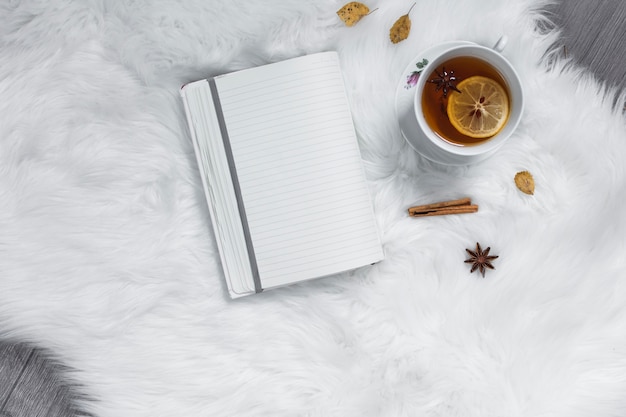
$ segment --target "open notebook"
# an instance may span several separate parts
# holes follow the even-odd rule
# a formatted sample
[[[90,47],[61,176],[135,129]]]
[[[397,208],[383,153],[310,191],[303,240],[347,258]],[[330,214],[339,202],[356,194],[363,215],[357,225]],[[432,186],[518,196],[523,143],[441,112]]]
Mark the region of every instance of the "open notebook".
[[[380,261],[383,256],[337,54],[333,52],[324,52],[231,73],[187,84],[181,90],[193,142],[229,291],[233,298],[300,281],[331,275]]]

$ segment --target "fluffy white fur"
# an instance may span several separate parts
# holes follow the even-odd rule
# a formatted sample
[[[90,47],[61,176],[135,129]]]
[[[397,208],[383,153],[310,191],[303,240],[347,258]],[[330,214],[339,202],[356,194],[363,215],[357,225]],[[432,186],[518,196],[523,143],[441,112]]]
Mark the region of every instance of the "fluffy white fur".
[[[336,0],[304,1],[166,0],[7,0],[0,3],[0,279],[0,337],[33,342],[47,348],[75,370],[71,375],[94,401],[85,405],[97,416],[415,416],[438,417],[618,416],[626,414],[626,248],[626,123],[621,110],[612,110],[614,94],[551,50],[558,33],[541,31],[543,0],[441,0],[417,3],[411,13],[413,27],[409,39],[394,46],[387,40],[390,26],[413,2],[372,0],[366,4],[376,11],[349,29],[334,14],[344,3]],[[183,82],[329,48],[339,51],[386,254],[385,262],[353,273],[289,287],[231,302],[227,295],[178,92]],[[421,159],[404,143],[394,116],[394,92],[404,67],[420,51],[440,41],[463,39],[490,45],[503,33],[511,38],[505,54],[520,72],[527,94],[527,110],[517,135],[494,157],[475,166],[446,168]],[[409,219],[404,209],[412,204],[469,196],[481,207],[478,214],[427,219]],[[484,279],[469,273],[465,250],[480,242],[500,257]],[[513,176],[518,170],[531,170],[537,183],[535,196],[522,195],[514,186]]]

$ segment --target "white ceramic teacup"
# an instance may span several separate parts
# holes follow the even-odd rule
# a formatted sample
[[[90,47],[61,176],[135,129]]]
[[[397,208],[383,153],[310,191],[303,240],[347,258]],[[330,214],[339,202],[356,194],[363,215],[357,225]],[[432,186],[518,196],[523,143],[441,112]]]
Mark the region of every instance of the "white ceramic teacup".
[[[432,48],[428,52],[432,56],[425,57],[428,62],[424,67],[418,80],[413,89],[412,107],[398,114],[401,129],[406,139],[413,148],[429,160],[448,165],[466,165],[480,161],[492,155],[510,137],[517,127],[521,119],[524,106],[524,95],[520,79],[514,68],[507,59],[500,54],[506,43],[506,38],[501,38],[495,46],[491,48],[468,42],[453,42]],[[422,94],[431,72],[449,60],[461,56],[466,56],[478,58],[485,61],[499,72],[506,82],[510,96],[510,110],[509,117],[505,125],[496,135],[477,144],[464,146],[456,145],[444,140],[435,133],[426,122],[422,109]]]

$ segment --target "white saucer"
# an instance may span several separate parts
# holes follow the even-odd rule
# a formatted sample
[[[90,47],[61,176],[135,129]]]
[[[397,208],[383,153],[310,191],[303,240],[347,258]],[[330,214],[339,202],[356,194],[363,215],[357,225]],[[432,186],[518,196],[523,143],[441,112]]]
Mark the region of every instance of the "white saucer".
[[[415,91],[415,86],[410,86],[407,82],[410,75],[414,72],[419,70],[416,64],[421,62],[425,59],[429,62],[442,51],[451,47],[475,44],[467,41],[449,41],[429,48],[416,55],[403,72],[398,84],[396,91],[395,103],[396,109],[396,117],[400,126],[403,137],[414,150],[429,159],[439,163],[443,163],[449,165],[450,161],[439,160],[436,155],[430,155],[420,150],[420,143],[424,143],[415,135],[419,135],[417,127],[413,129],[406,127],[411,124],[403,121],[415,119],[413,106]],[[424,76],[429,72],[427,63],[422,69],[420,76]]]

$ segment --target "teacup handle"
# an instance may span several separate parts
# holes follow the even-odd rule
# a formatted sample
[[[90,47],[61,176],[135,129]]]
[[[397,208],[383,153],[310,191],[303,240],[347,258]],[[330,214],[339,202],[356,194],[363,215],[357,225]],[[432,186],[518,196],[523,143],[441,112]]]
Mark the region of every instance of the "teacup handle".
[[[499,39],[493,47],[494,50],[498,52],[502,52],[506,46],[508,40],[507,36],[504,35],[499,38]]]

